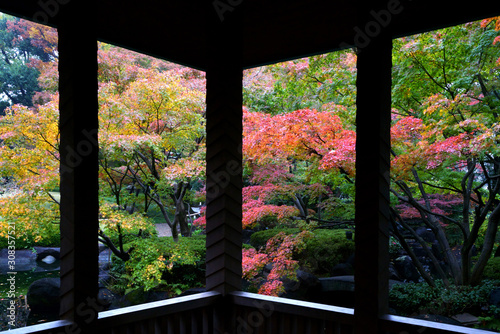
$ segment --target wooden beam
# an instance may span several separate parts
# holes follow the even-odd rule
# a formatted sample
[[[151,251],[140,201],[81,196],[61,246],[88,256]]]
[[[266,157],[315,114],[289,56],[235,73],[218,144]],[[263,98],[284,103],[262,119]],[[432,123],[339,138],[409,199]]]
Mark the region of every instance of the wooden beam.
[[[391,59],[392,45],[389,31],[380,28],[378,34],[373,34],[370,41],[358,49],[357,68],[357,109],[356,124],[357,128],[356,155],[355,245],[355,333],[379,333],[379,317],[388,312],[388,268],[389,194],[391,83]],[[367,21],[367,19],[361,11],[359,23],[363,25]]]
[[[98,39],[114,44],[196,68],[206,70],[208,61],[203,52],[207,45],[208,37],[205,20],[216,11],[223,16],[240,12],[243,20],[243,57],[242,66],[246,68],[328,52],[356,44],[356,40],[366,32],[366,25],[359,25],[356,21],[356,13],[359,8],[358,2],[345,0],[332,1],[320,0],[282,0],[270,1],[216,0],[207,2],[143,0],[139,3],[133,0],[102,0],[98,2],[96,20],[91,23],[97,26]],[[393,27],[393,38],[444,27],[500,14],[500,8],[495,1],[477,0],[473,6],[461,6],[450,0],[433,1],[429,0],[386,0],[382,7],[371,4],[367,7],[371,22],[385,22],[385,18],[378,13],[391,7],[400,9],[391,14],[389,18]],[[66,0],[0,0],[0,10],[32,20],[57,27],[56,13],[70,1]]]
[[[97,131],[98,127],[97,76],[97,43],[92,25],[87,24],[93,17],[93,2],[79,2],[73,1],[61,7],[58,16],[59,49],[60,138],[61,248],[61,318],[74,321],[79,332],[92,332],[92,325],[97,318],[97,313],[100,309],[96,302],[98,279],[98,156]]]

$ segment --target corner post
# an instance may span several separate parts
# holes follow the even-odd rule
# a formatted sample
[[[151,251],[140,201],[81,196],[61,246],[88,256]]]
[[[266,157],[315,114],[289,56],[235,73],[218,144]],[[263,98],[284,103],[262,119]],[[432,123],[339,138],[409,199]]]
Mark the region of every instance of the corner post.
[[[97,43],[94,20],[95,8],[92,1],[84,3],[73,1],[62,5],[58,14],[59,53],[60,135],[60,185],[61,199],[60,203],[61,225],[61,298],[60,315],[62,319],[72,320],[75,326],[74,330],[83,333],[93,333],[99,307],[96,301],[98,286],[98,147],[97,135],[98,127]]]
[[[356,163],[355,240],[356,245],[355,258],[355,333],[381,333],[379,318],[388,311],[388,256],[390,185],[389,173],[390,167],[390,130],[391,96],[392,42],[388,29],[384,29],[362,48],[358,47],[357,70],[357,117]],[[383,4],[382,1],[366,3],[360,1],[364,4],[360,22],[363,27],[368,27],[369,19],[368,15],[369,9],[378,4]]]
[[[207,230],[206,284],[207,290],[218,291],[225,297],[229,292],[241,290],[242,268],[242,106],[241,23],[242,8],[240,4],[230,8],[217,8],[216,3],[209,2],[207,10],[208,36],[206,48],[207,52],[207,173],[207,208],[206,212]]]

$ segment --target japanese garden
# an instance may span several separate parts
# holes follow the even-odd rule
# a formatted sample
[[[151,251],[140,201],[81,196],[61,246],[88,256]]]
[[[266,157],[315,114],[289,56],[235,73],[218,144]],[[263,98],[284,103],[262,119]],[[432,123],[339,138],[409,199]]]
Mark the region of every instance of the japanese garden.
[[[390,305],[392,314],[417,317],[500,332],[500,57],[500,17],[474,22],[393,40],[390,190],[391,194],[390,275]],[[354,215],[356,168],[356,97],[357,49],[347,49],[245,70],[243,78],[243,220],[243,286],[245,291],[346,307],[352,306],[353,278],[356,273]],[[205,268],[206,138],[206,78],[204,72],[100,42],[98,51],[99,149],[99,239],[100,245],[99,306],[104,311],[204,291]],[[16,325],[6,320],[0,330],[57,318],[57,309],[49,315],[43,314],[57,298],[60,237],[59,182],[62,173],[59,156],[59,93],[57,33],[53,28],[0,14],[0,277],[0,318],[8,320],[10,300],[26,313],[17,312]],[[17,257],[16,288],[9,281],[9,256]],[[84,141],[72,155],[74,165],[89,152]],[[224,174],[214,176],[224,187]],[[227,173],[237,172],[229,163]],[[51,288],[57,296],[45,296]]]

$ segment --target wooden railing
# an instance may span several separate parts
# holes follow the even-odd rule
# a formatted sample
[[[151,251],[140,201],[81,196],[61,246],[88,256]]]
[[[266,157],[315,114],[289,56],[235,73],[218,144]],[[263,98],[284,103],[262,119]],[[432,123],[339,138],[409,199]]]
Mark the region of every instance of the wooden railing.
[[[150,333],[159,334],[210,334],[214,333],[215,309],[215,305],[220,299],[220,294],[216,292],[206,292],[189,296],[174,298],[161,301],[138,305],[99,313],[99,318],[98,323],[99,333],[106,334]]]
[[[354,310],[346,308],[275,297],[261,295],[243,292],[235,292],[231,294],[234,313],[232,319],[232,327],[237,334],[244,333],[300,334],[304,333],[311,334],[328,333],[337,334],[348,334],[353,332],[354,316]]]
[[[234,292],[224,299],[219,292],[206,292],[193,295],[133,306],[99,313],[97,328],[98,334],[250,334],[352,334],[354,329],[354,310],[352,309],[242,292]],[[469,328],[385,314],[380,320],[383,330],[388,334],[483,334],[491,332]],[[67,333],[76,334],[80,331],[69,321],[62,320],[11,330],[8,334],[62,334]]]
[[[14,329],[4,332],[11,334],[34,334],[32,333],[41,334],[57,334],[74,333],[70,330],[73,323],[65,320],[57,320],[59,321],[54,321],[42,324],[35,325]]]
[[[389,334],[483,334],[492,333],[489,331],[482,330],[453,325],[423,320],[391,315],[385,315],[381,320],[383,329]]]

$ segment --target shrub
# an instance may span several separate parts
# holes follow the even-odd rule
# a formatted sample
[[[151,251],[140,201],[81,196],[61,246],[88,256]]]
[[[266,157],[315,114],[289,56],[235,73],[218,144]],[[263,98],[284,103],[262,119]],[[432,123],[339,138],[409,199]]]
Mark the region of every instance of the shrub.
[[[354,253],[354,241],[346,239],[346,231],[343,229],[333,230],[317,229],[312,232],[312,237],[305,239],[305,248],[297,257],[300,266],[306,268],[312,273],[318,275],[328,275],[336,265],[344,261]],[[277,228],[256,232],[251,236],[251,244],[257,249],[265,246],[268,240],[280,233],[287,235],[296,234],[301,231],[297,228]]]
[[[161,238],[139,239],[133,241],[126,245],[126,249],[133,247],[130,258],[126,263],[114,257],[113,275],[117,278],[112,287],[116,292],[127,293],[136,289],[142,289],[146,291],[153,289],[167,290],[171,295],[176,295],[189,288],[203,285],[205,274],[205,236],[181,237],[177,243],[173,242],[172,238]]]
[[[59,209],[57,204],[51,201],[44,194],[23,192],[9,197],[0,198],[0,248],[7,248],[9,236],[15,238],[15,245],[16,249],[27,249],[36,246],[51,246],[56,247],[60,245],[59,213]]]
[[[99,210],[100,219],[99,220],[100,229],[112,240],[115,245],[118,245],[119,234],[118,231],[118,225],[120,226],[122,234],[123,243],[126,243],[134,241],[140,233],[143,238],[153,236],[157,234],[153,220],[138,212],[130,214],[126,211],[117,209],[116,206],[109,203],[101,203]]]
[[[489,260],[483,272],[484,278],[496,280],[500,280],[500,257],[494,257]]]
[[[406,315],[413,313],[419,313],[423,311],[422,309],[427,308],[429,304],[438,297],[439,290],[433,288],[426,283],[423,282],[419,283],[395,284],[390,291],[389,300],[391,307],[395,309],[399,314]]]
[[[475,286],[452,286],[445,288],[441,281],[436,281],[437,285],[434,289],[425,282],[415,283],[399,284],[394,286],[391,290],[389,296],[390,305],[398,314],[407,315],[414,313],[427,313],[451,316],[465,312],[480,312],[483,307],[487,306],[489,294],[499,282],[486,280],[481,285]]]
[[[331,273],[333,268],[338,264],[348,259],[354,252],[355,245],[353,241],[346,238],[346,233],[344,229],[334,230],[329,230],[319,229],[314,231],[313,232],[313,237],[307,239],[305,249],[301,254],[299,258],[300,265],[307,268],[316,275],[327,275]]]

